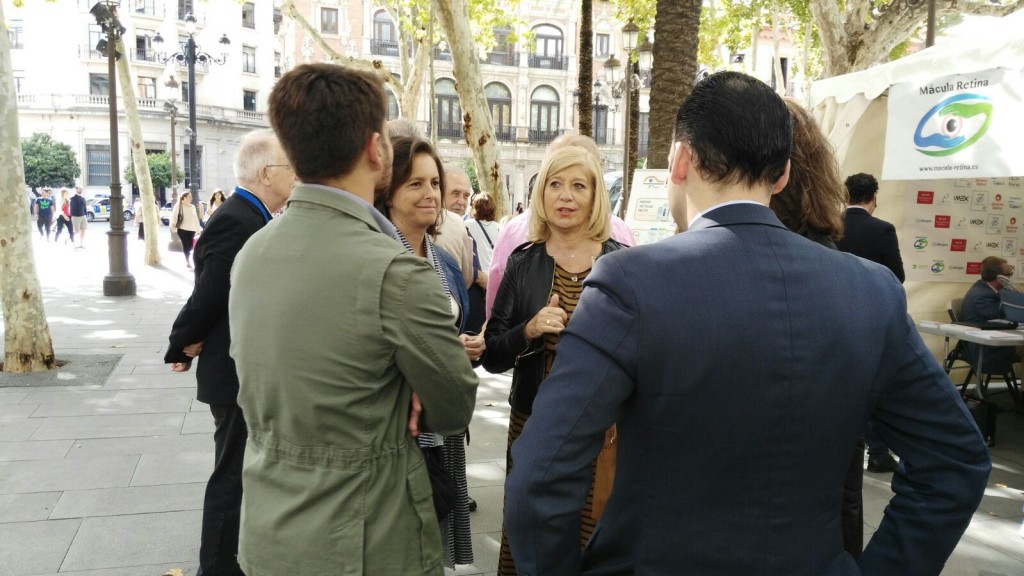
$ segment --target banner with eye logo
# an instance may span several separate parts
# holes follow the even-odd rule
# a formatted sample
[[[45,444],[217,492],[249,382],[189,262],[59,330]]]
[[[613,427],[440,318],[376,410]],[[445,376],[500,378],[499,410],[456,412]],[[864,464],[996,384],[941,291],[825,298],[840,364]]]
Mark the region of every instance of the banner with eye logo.
[[[927,180],[957,178],[1024,176],[1024,144],[1020,143],[1024,130],[1024,76],[1020,70],[992,69],[976,73],[945,76],[923,83],[901,83],[891,86],[889,93],[888,116],[882,178],[888,180]]]

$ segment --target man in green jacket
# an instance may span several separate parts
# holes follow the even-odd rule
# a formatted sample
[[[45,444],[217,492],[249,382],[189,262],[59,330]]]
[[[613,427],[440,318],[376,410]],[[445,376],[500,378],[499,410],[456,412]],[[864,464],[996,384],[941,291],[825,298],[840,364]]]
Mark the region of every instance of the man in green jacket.
[[[291,165],[272,168],[293,170],[301,183],[294,189],[286,213],[252,236],[237,257],[232,272],[229,312],[232,338],[231,350],[241,382],[238,400],[250,429],[245,456],[239,562],[247,576],[275,576],[300,574],[443,575],[441,540],[426,466],[410,432],[417,428],[451,436],[466,429],[472,415],[478,381],[453,327],[449,305],[436,273],[426,260],[408,254],[392,236],[391,224],[372,207],[374,188],[390,176],[392,151],[385,128],[386,102],[381,83],[370,74],[327,64],[299,65],[279,79],[270,97],[269,116]],[[422,418],[410,407],[422,403]]]

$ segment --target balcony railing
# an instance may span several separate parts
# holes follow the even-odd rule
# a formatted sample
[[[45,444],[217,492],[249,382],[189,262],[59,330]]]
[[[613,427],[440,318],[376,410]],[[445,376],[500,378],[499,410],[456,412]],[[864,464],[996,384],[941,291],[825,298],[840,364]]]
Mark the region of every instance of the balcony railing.
[[[443,49],[443,51],[440,47],[434,46],[434,59],[442,61],[452,61],[452,55],[449,49]]]
[[[371,54],[376,55],[397,57],[399,54],[399,46],[398,41],[390,40],[371,39],[370,42]]]
[[[98,51],[93,46],[87,45],[79,45],[79,57],[83,59],[96,60],[106,60],[107,55]]]
[[[40,110],[46,111],[76,109],[84,112],[89,111],[104,115],[109,112],[109,95],[71,94],[18,94],[17,99],[21,111]],[[197,118],[207,121],[219,121],[242,124],[254,127],[268,127],[264,113],[216,106],[198,105],[197,110]],[[139,98],[137,102],[139,110],[162,115],[166,114],[164,107],[165,100],[152,98]],[[123,103],[118,97],[118,107],[123,110]]]
[[[545,56],[534,54],[529,54],[529,68],[560,70],[568,70],[568,58],[564,56]]]
[[[520,53],[513,51],[506,51],[504,52],[494,51],[488,53],[487,56],[483,60],[484,63],[503,66],[519,66],[520,60]]]
[[[135,60],[138,61],[159,63],[157,56],[157,51],[150,49],[135,49]]]
[[[528,134],[528,141],[532,143],[549,143],[562,133],[565,130],[554,129],[556,130],[542,130],[530,128]]]
[[[514,141],[516,137],[516,127],[504,125],[495,126],[495,135],[499,141],[508,142]]]

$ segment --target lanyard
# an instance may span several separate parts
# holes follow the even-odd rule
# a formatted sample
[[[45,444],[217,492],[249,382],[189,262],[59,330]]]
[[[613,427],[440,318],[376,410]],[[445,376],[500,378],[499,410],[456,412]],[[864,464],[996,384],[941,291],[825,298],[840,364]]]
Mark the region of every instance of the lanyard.
[[[265,223],[269,223],[272,217],[268,210],[263,203],[250,192],[240,187],[236,186],[234,192],[234,194],[245,200],[257,208],[264,218]]]

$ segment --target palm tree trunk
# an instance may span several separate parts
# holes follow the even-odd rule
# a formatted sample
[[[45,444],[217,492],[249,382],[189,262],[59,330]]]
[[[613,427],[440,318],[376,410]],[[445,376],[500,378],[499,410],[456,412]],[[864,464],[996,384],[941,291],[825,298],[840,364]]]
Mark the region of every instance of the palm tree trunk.
[[[650,102],[650,136],[648,158],[648,168],[666,168],[678,108],[689,94],[698,69],[697,62],[698,37],[702,0],[657,0],[657,18],[655,24],[654,61]]]
[[[592,95],[593,73],[593,0],[581,0],[581,17],[578,86],[578,94],[576,101],[579,112],[578,130],[580,134],[593,137],[593,118]]]

